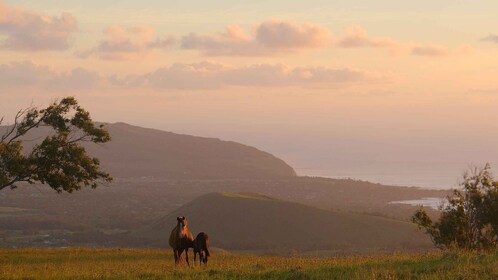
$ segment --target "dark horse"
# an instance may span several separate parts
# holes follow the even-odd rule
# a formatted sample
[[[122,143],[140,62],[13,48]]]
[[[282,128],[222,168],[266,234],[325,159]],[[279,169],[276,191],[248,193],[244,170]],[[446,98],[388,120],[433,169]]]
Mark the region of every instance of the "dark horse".
[[[203,232],[200,232],[196,237],[194,241],[193,240],[194,260],[194,265],[196,261],[196,256],[198,252],[199,254],[199,264],[203,263],[207,265],[208,259],[210,255],[209,250],[209,238],[207,234]]]
[[[177,223],[176,227],[172,231],[169,240],[169,244],[172,248],[174,254],[175,264],[181,264],[181,255],[185,249],[186,255],[186,261],[189,266],[188,248],[193,244],[193,237],[192,233],[188,230],[187,225],[187,221],[185,217],[177,217]]]

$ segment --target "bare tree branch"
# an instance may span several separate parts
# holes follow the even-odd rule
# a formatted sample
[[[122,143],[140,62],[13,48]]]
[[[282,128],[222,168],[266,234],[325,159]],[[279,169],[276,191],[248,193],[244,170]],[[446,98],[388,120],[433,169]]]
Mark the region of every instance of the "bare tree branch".
[[[15,119],[14,117],[14,122],[11,127],[11,128],[7,130],[7,131],[1,138],[0,142],[3,142],[8,138],[15,132],[13,131],[17,131],[18,124],[19,122],[19,118],[23,116],[27,110],[28,109],[23,109],[25,110],[19,110],[16,114]],[[2,119],[3,121],[3,118]]]

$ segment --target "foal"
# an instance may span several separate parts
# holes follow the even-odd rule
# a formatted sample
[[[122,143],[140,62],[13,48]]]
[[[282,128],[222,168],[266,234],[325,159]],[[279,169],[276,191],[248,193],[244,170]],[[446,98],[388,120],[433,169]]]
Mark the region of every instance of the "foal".
[[[209,238],[207,234],[203,232],[200,232],[197,236],[193,242],[194,258],[194,265],[196,261],[196,256],[198,252],[199,254],[199,264],[203,263],[207,266],[208,258],[210,255],[208,248],[209,248]]]
[[[181,255],[185,249],[186,255],[186,261],[189,266],[189,261],[188,250],[193,242],[193,237],[192,233],[188,230],[187,225],[187,221],[185,217],[177,217],[177,224],[170,234],[169,243],[173,250],[175,262],[177,265],[181,263]]]

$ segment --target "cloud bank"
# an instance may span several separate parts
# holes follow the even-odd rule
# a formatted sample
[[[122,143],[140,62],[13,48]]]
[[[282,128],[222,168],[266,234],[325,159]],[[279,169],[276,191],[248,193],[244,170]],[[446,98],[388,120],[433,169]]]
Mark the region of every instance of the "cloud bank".
[[[89,50],[83,52],[77,53],[77,56],[84,58],[91,56],[96,56],[102,59],[109,60],[129,60],[146,57],[152,49],[164,49],[170,47],[175,43],[175,39],[172,37],[156,37],[154,28],[147,26],[137,26],[126,28],[118,25],[114,25],[104,29],[104,39],[101,40],[97,46]]]
[[[47,66],[39,65],[29,61],[25,61],[23,62],[15,62],[7,64],[0,64],[0,88],[8,88],[21,87],[25,88],[30,87],[38,89],[56,89],[79,90],[86,90],[95,88],[101,84],[102,78],[97,72],[86,70],[82,68],[74,68],[68,72],[59,72]]]
[[[256,56],[273,55],[283,53],[290,53],[308,49],[322,48],[329,45],[331,38],[330,33],[326,28],[316,25],[307,23],[301,25],[287,21],[275,20],[268,20],[254,27],[253,33],[246,33],[240,26],[236,25],[227,26],[224,32],[207,35],[199,35],[195,33],[191,33],[183,37],[181,41],[181,49],[198,50],[204,55],[209,56]]]
[[[4,40],[0,40],[0,47],[6,49],[17,51],[65,50],[69,48],[71,35],[78,29],[76,20],[70,13],[64,13],[58,17],[53,17],[38,13],[9,6],[0,2],[0,35],[6,36]]]
[[[413,55],[420,56],[438,57],[447,56],[451,54],[452,52],[448,47],[437,45],[427,45],[423,46],[416,46],[412,47],[411,52]]]
[[[177,48],[188,50],[198,51],[201,55],[211,57],[225,56],[252,57],[258,57],[292,54],[306,50],[333,48],[349,49],[354,48],[372,48],[385,49],[392,54],[410,54],[415,56],[436,57],[441,57],[454,54],[462,54],[468,52],[461,49],[453,50],[447,47],[436,45],[423,45],[412,43],[402,43],[388,37],[371,37],[362,26],[353,26],[349,28],[336,40],[332,40],[331,32],[326,28],[319,25],[307,23],[301,24],[280,20],[268,20],[254,26],[251,31],[247,32],[238,25],[229,25],[221,32],[205,35],[192,32],[181,37],[179,47],[174,37],[157,37],[153,28],[146,26],[124,27],[117,25],[113,25],[104,30],[104,37],[95,47],[85,51],[76,53],[78,57],[85,58],[93,56],[106,60],[129,60],[145,58],[154,50],[158,49]]]
[[[130,87],[149,87],[157,89],[195,90],[206,89],[217,89],[234,86],[239,87],[308,87],[347,86],[351,85],[392,81],[393,74],[382,74],[361,70],[347,68],[305,67],[290,67],[279,64],[258,64],[241,67],[231,67],[216,63],[208,62],[202,62],[193,64],[175,64],[171,66],[158,69],[152,72],[141,75],[129,76],[123,79],[116,79],[112,82],[116,85]]]
[[[492,35],[489,35],[481,39],[481,41],[485,41],[489,42],[496,43],[498,44],[498,35],[490,34]]]
[[[232,67],[216,63],[203,61],[199,63],[187,64],[179,63],[157,69],[148,73],[129,75],[121,78],[115,75],[104,76],[94,71],[77,68],[67,72],[58,72],[49,67],[29,62],[17,62],[0,65],[0,88],[11,88],[18,87],[42,89],[53,89],[86,90],[102,87],[113,88],[140,89],[148,88],[155,90],[205,90],[220,89],[230,87],[301,87],[334,88],[365,84],[392,82],[396,77],[390,73],[380,73],[348,68],[308,67],[291,67],[280,64],[257,64],[240,67]]]
[[[344,36],[336,43],[338,47],[345,48],[359,48],[363,47],[386,48],[396,48],[400,47],[400,44],[394,40],[390,38],[384,37],[374,38],[370,37],[365,29],[359,26],[352,26],[346,30]]]
[[[453,55],[462,55],[470,53],[472,50],[469,46],[465,45],[451,50],[449,47],[438,45],[425,45],[410,43],[402,43],[387,37],[373,37],[369,36],[366,30],[359,26],[354,26],[345,30],[343,35],[335,44],[336,47],[343,48],[378,48],[387,49],[392,54],[397,54],[404,53],[416,56],[431,57],[443,57]]]

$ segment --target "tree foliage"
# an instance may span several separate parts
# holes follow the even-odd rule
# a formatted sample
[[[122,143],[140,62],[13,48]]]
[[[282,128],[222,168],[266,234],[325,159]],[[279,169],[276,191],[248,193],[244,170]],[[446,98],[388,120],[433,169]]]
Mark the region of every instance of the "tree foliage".
[[[416,211],[411,220],[425,230],[437,247],[442,249],[451,248],[458,248],[470,250],[492,249],[497,247],[498,243],[498,181],[495,181],[490,171],[490,165],[486,164],[484,168],[473,168],[464,175],[461,185],[461,190],[454,190],[452,194],[447,197],[448,202],[440,207],[441,213],[438,221],[434,222],[422,208]]]
[[[110,141],[110,136],[104,126],[95,124],[92,120],[89,113],[80,106],[74,97],[66,97],[41,110],[33,107],[18,111],[11,126],[4,127],[5,131],[0,139],[0,190],[8,187],[15,188],[22,182],[46,184],[58,192],[64,191],[69,192],[79,190],[84,186],[96,188],[99,182],[110,182],[112,179],[109,174],[101,170],[98,158],[90,158],[82,144],[83,142],[104,143]],[[43,127],[47,127],[48,136],[27,151],[23,145],[29,132]]]

